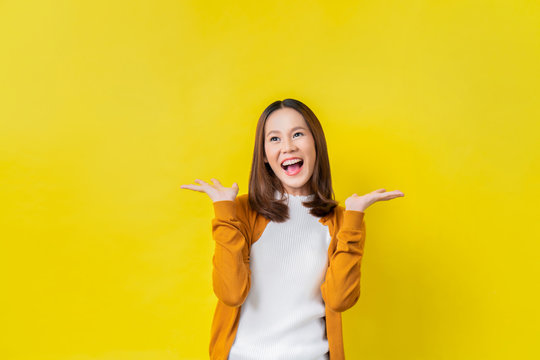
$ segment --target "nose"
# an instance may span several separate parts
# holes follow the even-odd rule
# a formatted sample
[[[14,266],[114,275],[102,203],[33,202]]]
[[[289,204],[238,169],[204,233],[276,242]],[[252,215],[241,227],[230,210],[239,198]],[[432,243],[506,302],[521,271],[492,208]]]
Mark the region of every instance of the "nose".
[[[284,141],[283,140],[283,144],[282,151],[285,152],[290,152],[295,150],[296,148],[292,139],[288,139]]]

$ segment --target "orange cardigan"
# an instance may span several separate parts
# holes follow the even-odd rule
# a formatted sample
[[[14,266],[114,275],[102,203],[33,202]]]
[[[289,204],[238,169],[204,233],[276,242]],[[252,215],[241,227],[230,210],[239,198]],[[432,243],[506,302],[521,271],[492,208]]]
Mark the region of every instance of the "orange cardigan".
[[[240,308],[249,293],[251,283],[250,258],[251,245],[260,238],[269,220],[251,209],[248,200],[248,194],[238,196],[234,201],[218,201],[213,203],[215,216],[212,220],[212,235],[215,242],[215,250],[212,262],[213,266],[212,274],[213,290],[218,299],[211,327],[210,346],[210,360],[226,360],[235,338],[239,322]],[[329,227],[331,241],[328,250],[328,266],[324,282],[320,288],[325,305],[326,325],[326,333],[329,345],[330,360],[344,360],[341,312],[351,308],[357,301],[360,295],[360,271],[365,239],[365,227],[364,212],[347,210],[339,204],[330,214],[319,219],[320,223]]]

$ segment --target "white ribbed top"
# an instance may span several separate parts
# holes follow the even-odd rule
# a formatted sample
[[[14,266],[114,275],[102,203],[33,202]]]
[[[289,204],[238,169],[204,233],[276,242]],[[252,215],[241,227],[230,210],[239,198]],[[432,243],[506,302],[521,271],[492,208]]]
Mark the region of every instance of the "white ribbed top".
[[[328,257],[327,253],[331,238],[327,227],[318,222],[319,218],[312,216],[302,202],[312,199],[315,195],[296,196],[286,194],[289,208],[290,219],[284,223],[269,222],[262,235],[252,246],[250,255],[251,287],[248,295],[240,310],[238,330],[228,358],[234,360],[328,360],[328,343],[325,333],[325,308],[320,289],[325,276]],[[281,194],[275,192],[276,198]]]

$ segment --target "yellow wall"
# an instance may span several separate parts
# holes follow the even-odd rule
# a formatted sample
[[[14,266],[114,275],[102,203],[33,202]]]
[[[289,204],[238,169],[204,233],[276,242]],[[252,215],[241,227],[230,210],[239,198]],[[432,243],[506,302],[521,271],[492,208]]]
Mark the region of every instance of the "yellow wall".
[[[363,194],[382,187],[405,192],[405,197],[375,204],[366,211],[367,234],[360,301],[343,315],[347,359],[531,359],[539,357],[538,243],[540,75],[540,4],[536,1],[274,1],[0,1],[0,229],[1,317],[0,358],[5,359],[135,360],[208,359],[209,330],[216,299],[211,286],[212,241],[210,223],[214,211],[206,194],[180,189],[180,185],[216,177],[228,186],[237,181],[242,195],[247,189],[256,121],[264,108],[274,100],[294,97],[306,103],[318,115],[326,133],[337,200],[342,202],[353,193]]]

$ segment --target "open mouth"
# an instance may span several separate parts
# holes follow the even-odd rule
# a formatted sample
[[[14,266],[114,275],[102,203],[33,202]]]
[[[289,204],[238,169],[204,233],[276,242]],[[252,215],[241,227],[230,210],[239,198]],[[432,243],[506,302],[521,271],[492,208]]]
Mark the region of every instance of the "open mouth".
[[[300,161],[290,165],[281,165],[287,175],[291,176],[295,175],[300,172],[301,169],[303,165],[303,160],[300,160]]]

